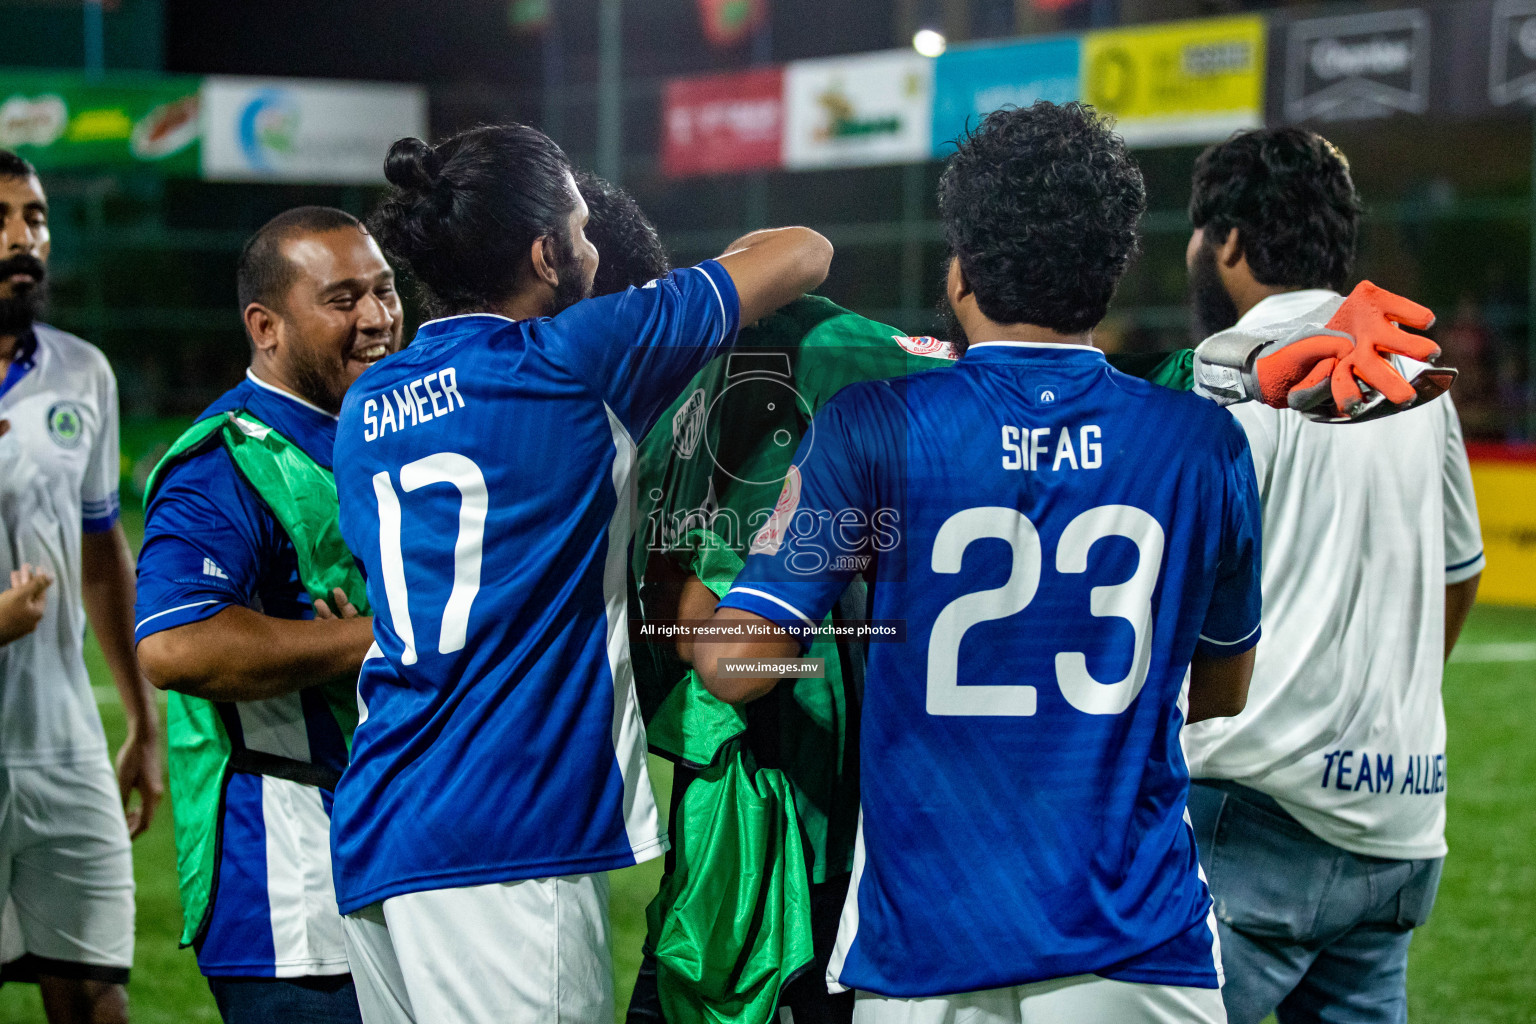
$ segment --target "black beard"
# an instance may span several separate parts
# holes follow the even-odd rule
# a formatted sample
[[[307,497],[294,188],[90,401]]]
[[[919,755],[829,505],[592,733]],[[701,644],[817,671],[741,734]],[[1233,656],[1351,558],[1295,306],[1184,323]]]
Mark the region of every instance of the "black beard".
[[[0,299],[0,335],[14,336],[24,333],[40,318],[47,304],[47,282],[45,266],[37,258],[27,254],[19,254],[0,262],[0,281],[8,280],[11,275],[19,273],[31,274],[37,282],[33,285],[16,288],[9,298]]]
[[[1215,250],[1203,243],[1197,250],[1193,267],[1190,272],[1190,295],[1196,343],[1212,335],[1228,329],[1237,323],[1239,314],[1234,302],[1222,283],[1217,268]]]
[[[557,274],[557,283],[554,291],[552,317],[578,302],[591,297],[593,287],[583,281],[580,264],[575,255],[573,245],[567,238],[555,238],[554,267]]]
[[[935,308],[939,341],[949,341],[955,352],[957,358],[964,355],[968,348],[969,343],[962,326],[948,299],[947,290],[949,266],[950,259],[944,261],[939,291],[939,297]]]
[[[312,361],[295,353],[291,371],[295,388],[306,401],[334,415],[339,415],[346,387],[338,383],[345,371],[344,365],[328,373],[318,360]]]

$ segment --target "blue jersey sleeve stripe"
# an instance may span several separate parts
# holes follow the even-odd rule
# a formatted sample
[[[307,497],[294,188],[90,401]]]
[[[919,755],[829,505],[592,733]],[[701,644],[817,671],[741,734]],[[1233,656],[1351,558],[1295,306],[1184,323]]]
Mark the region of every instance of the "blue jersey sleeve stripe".
[[[117,521],[120,505],[117,492],[113,491],[98,499],[83,499],[81,503],[82,519],[86,532],[99,532],[109,528]]]
[[[1199,639],[1207,643],[1218,646],[1236,646],[1249,640],[1255,636],[1259,631],[1261,625],[1257,624],[1246,635],[1238,639],[1230,641],[1219,640],[1200,634]]]
[[[181,605],[150,615],[135,625],[135,635],[148,623],[154,620],[173,613],[206,606],[212,604],[226,604],[230,602],[221,602],[216,599],[209,599]]]
[[[1446,566],[1446,572],[1450,573],[1465,569],[1482,560],[1485,553],[1482,549],[1476,555],[1463,561],[1450,565]]]
[[[733,587],[727,594],[724,600],[728,601],[733,595],[739,594],[759,598],[775,604],[796,616],[807,628],[815,630],[816,625],[813,621],[797,608],[772,594],[752,588],[742,587]]]
[[[1480,552],[1478,556],[1469,563],[1463,563],[1455,567],[1448,567],[1445,572],[1445,582],[1447,586],[1462,583],[1475,577],[1485,569],[1486,565],[1484,553]]]
[[[119,512],[116,508],[102,515],[85,515],[82,519],[82,531],[87,534],[103,533],[113,528],[119,520]]]

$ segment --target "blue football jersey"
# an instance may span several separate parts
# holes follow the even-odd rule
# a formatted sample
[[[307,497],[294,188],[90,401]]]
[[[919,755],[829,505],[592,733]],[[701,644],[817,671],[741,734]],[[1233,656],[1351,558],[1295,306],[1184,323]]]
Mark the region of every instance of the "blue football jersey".
[[[1188,777],[1179,742],[1186,677],[1195,652],[1233,656],[1258,642],[1261,514],[1247,441],[1231,415],[1211,402],[1118,373],[1093,348],[994,342],[974,347],[955,365],[916,376],[849,386],[816,415],[775,511],[723,605],[748,610],[793,631],[820,621],[856,571],[871,580],[871,619],[905,621],[905,642],[871,642],[861,726],[861,827],[851,888],[829,974],[832,985],[899,997],[937,996],[1090,973],[1133,982],[1217,987],[1219,970],[1211,904],[1185,814]]]
[[[273,777],[232,770],[219,805],[217,874],[208,912],[194,944],[201,973],[210,976],[278,977],[347,972],[346,950],[333,894],[328,851],[331,791]],[[138,569],[135,643],[157,632],[205,620],[231,606],[251,608],[278,619],[313,619],[313,603],[298,575],[298,557],[291,539],[221,445],[167,468],[147,509]],[[340,772],[347,762],[346,741],[321,687],[309,688],[261,700],[218,703],[221,719],[235,747],[308,761]],[[279,432],[322,467],[330,469],[337,418],[247,372],[247,379],[221,396],[198,419],[243,409]],[[184,777],[172,772],[171,797],[180,800]]]
[[[635,698],[627,635],[626,570],[633,523],[635,442],[698,369],[736,334],[739,300],[725,268],[710,260],[637,289],[578,303],[554,318],[514,321],[488,314],[453,317],[424,325],[409,348],[368,370],[348,392],[338,429],[334,460],[344,538],[366,575],[377,641],[359,677],[360,722],[333,810],[332,844],[338,903],[343,913],[405,892],[611,870],[659,855],[667,847],[646,773],[644,732]]]

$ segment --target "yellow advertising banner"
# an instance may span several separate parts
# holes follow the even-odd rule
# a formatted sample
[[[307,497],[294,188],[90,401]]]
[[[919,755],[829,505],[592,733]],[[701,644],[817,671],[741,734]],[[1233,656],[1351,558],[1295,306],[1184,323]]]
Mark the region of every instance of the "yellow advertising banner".
[[[1472,473],[1487,562],[1479,587],[1478,600],[1492,604],[1536,607],[1536,457],[1513,458],[1493,450],[1494,446],[1470,446],[1472,457]]]
[[[1117,119],[1117,129],[1130,145],[1173,145],[1222,140],[1234,130],[1257,127],[1263,124],[1265,24],[1260,16],[1199,20],[1087,33],[1082,43],[1082,79],[1084,100]]]

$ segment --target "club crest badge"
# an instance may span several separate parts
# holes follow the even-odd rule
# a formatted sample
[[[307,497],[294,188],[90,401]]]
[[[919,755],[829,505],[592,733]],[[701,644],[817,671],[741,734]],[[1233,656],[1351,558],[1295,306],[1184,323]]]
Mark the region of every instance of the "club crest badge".
[[[754,538],[749,550],[749,554],[763,553],[773,555],[778,553],[788,532],[789,525],[798,507],[801,493],[801,476],[797,466],[790,466],[783,487],[772,514]]]
[[[68,401],[57,402],[47,411],[46,424],[50,438],[62,448],[71,449],[78,447],[84,439],[84,421],[81,409],[76,403]]]
[[[697,448],[702,436],[705,420],[705,391],[701,388],[694,391],[674,415],[672,426],[674,446],[678,456],[683,459],[691,459]]]
[[[929,336],[906,336],[896,335],[892,338],[906,351],[914,355],[955,360],[957,356],[952,343]]]

